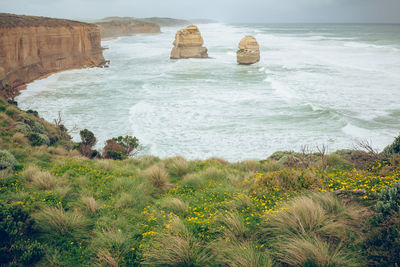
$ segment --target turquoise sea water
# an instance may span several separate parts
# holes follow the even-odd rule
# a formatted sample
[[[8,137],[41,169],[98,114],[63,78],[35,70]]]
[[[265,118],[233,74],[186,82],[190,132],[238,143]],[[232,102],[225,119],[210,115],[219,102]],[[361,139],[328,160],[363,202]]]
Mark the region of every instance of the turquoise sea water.
[[[162,157],[179,154],[191,159],[218,156],[232,161],[253,158],[262,159],[278,150],[299,150],[303,144],[312,147],[323,144],[328,145],[330,151],[342,148],[352,148],[357,140],[367,139],[376,147],[381,149],[392,141],[400,132],[400,25],[246,25],[204,24],[199,26],[211,59],[170,60],[169,55],[177,28],[164,28],[161,35],[140,35],[103,42],[105,58],[111,60],[110,68],[67,71],[30,84],[18,99],[21,108],[37,110],[47,121],[56,118],[58,111],[62,111],[67,127],[75,126],[92,130],[99,139],[98,147],[102,146],[106,139],[120,135],[136,135],[146,148],[145,152]],[[246,35],[253,35],[259,40],[262,55],[260,63],[250,66],[240,66],[236,64],[236,51],[239,40]],[[74,138],[78,139],[79,134],[75,133]]]

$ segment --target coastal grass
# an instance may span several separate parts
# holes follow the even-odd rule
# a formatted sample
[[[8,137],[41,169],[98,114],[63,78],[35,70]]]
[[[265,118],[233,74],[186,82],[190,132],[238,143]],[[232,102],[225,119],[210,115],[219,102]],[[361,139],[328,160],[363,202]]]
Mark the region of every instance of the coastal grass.
[[[84,157],[54,129],[39,118],[25,113],[16,108],[10,108],[8,114],[0,112],[4,135],[0,139],[0,150],[6,150],[14,156],[17,162],[14,166],[0,171],[0,213],[0,226],[7,231],[0,251],[7,251],[15,265],[96,266],[347,266],[366,266],[370,263],[390,266],[388,250],[396,247],[398,220],[398,205],[386,213],[380,225],[373,223],[377,211],[375,207],[381,191],[400,182],[399,156],[366,162],[367,157],[361,152],[343,151],[329,155],[326,168],[320,168],[318,155],[305,156],[295,152],[277,153],[265,160],[254,160],[232,163],[216,158],[189,161],[179,156],[165,159],[149,156],[116,161],[100,159],[91,160]],[[18,124],[21,116],[41,124],[41,130],[55,141],[53,145],[31,146],[23,132],[10,126]],[[23,247],[26,252],[23,259],[17,247]],[[389,243],[385,236],[393,237]],[[367,248],[366,244],[373,246],[374,250]],[[302,159],[293,162],[293,157]]]

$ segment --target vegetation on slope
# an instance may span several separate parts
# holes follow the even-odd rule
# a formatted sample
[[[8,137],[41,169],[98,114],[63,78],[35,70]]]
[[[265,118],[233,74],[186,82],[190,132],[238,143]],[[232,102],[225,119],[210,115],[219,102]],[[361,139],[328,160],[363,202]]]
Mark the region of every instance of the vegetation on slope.
[[[88,131],[82,131],[82,144],[74,144],[59,120],[56,126],[46,122],[33,111],[24,112],[2,100],[0,104],[0,253],[1,265],[25,266],[29,265],[74,266],[137,266],[141,265],[156,266],[395,266],[399,264],[400,230],[399,208],[400,202],[400,181],[399,158],[396,142],[390,147],[390,156],[351,150],[343,150],[327,155],[322,148],[318,153],[277,152],[266,160],[253,160],[231,163],[218,159],[187,161],[180,156],[163,159],[150,156],[120,160],[103,159],[96,155],[93,160],[83,156],[76,148],[91,156],[95,137]],[[121,157],[131,153],[129,143],[137,148],[137,139],[121,138],[112,140],[121,147]]]

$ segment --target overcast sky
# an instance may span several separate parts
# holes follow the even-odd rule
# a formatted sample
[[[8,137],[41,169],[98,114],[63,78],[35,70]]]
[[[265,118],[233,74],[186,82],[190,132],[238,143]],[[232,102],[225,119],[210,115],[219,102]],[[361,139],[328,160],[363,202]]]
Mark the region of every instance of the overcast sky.
[[[189,19],[198,18],[207,18],[225,22],[236,22],[240,23],[253,22],[278,23],[287,22],[293,23],[300,22],[333,22],[338,23],[342,22],[393,23],[400,23],[400,0],[204,0],[200,1],[188,0],[0,0],[0,12],[78,19],[94,19],[112,16],[150,17],[154,16]]]

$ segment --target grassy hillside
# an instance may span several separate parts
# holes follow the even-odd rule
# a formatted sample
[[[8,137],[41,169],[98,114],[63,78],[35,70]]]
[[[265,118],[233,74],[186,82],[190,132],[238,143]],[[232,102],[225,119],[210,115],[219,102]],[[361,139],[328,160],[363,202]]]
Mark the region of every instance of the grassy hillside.
[[[277,152],[266,160],[254,160],[232,163],[219,159],[188,161],[181,157],[161,159],[150,156],[117,161],[85,158],[75,148],[62,124],[54,125],[44,121],[33,111],[25,112],[1,100],[0,105],[0,265],[29,266],[136,266],[140,265],[159,266],[399,266],[400,230],[399,209],[400,199],[398,142],[387,148],[385,155],[345,149],[328,155],[322,150],[318,153]]]

